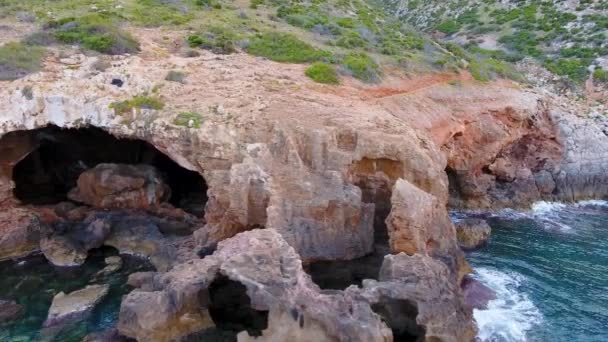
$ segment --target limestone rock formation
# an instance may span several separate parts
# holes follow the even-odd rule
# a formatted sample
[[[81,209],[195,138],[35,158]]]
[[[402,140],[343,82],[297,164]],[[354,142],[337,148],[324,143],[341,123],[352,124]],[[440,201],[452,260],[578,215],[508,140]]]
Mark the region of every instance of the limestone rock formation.
[[[472,341],[476,334],[476,328],[472,321],[472,312],[463,305],[464,300],[458,286],[453,282],[449,280],[452,276],[448,268],[442,262],[427,256],[417,254],[409,257],[405,252],[400,254],[386,256],[380,272],[379,281],[364,281],[363,294],[380,310],[388,315],[385,320],[393,323],[393,332],[398,331],[405,336],[424,337],[424,341]],[[409,317],[399,317],[406,315],[410,313]]]
[[[95,305],[105,297],[109,289],[109,285],[90,285],[82,289],[66,294],[61,292],[54,296],[44,327],[49,327],[65,323],[77,321],[83,318],[93,309]]]
[[[389,233],[391,251],[396,253],[403,252],[409,255],[418,254],[434,254],[443,252],[452,246],[454,239],[454,231],[450,220],[445,209],[444,204],[432,195],[421,190],[407,181],[399,179],[396,184],[391,198],[392,210],[386,221]]]
[[[88,251],[103,245],[116,248],[120,253],[133,255],[148,258],[153,265],[160,271],[167,271],[176,260],[176,249],[167,238],[160,232],[161,227],[174,226],[172,220],[143,213],[124,211],[105,211],[89,210],[84,221],[65,221],[60,219],[56,221],[45,231],[44,236],[40,242],[40,249],[48,260],[56,266],[75,266],[82,265],[86,259]]]
[[[458,243],[461,248],[469,250],[479,248],[488,242],[491,232],[491,228],[484,219],[468,218],[457,222],[455,226],[456,226],[457,237]]]
[[[170,198],[170,189],[163,181],[157,169],[149,165],[100,164],[93,168],[82,173],[78,178],[77,187],[70,192],[68,196],[74,201],[84,203],[99,208],[135,208],[143,209],[158,205]]]
[[[44,228],[39,218],[34,212],[24,208],[18,208],[12,207],[4,208],[0,207],[0,260],[4,260],[10,258],[17,258],[25,256],[38,250],[41,233]]]
[[[224,324],[215,310],[218,284],[236,283],[236,288],[243,287],[250,302],[250,308],[242,307],[238,310],[252,310],[267,316],[267,323],[254,333],[245,324],[238,336],[239,341],[311,341],[386,341],[391,337],[391,331],[374,312],[383,312],[381,307],[389,306],[402,300],[411,300],[415,311],[406,311],[414,325],[402,328],[404,334],[440,337],[448,341],[463,341],[472,339],[475,332],[470,312],[463,309],[460,290],[449,281],[452,276],[446,266],[431,258],[418,255],[411,257],[404,256],[387,257],[389,263],[383,267],[383,278],[381,282],[369,281],[362,290],[353,286],[345,291],[321,291],[303,270],[299,257],[277,231],[265,229],[242,233],[221,242],[213,255],[175,266],[169,273],[155,275],[153,290],[136,289],[126,297],[122,303],[118,327],[123,335],[147,341],[159,341],[176,339]],[[234,288],[227,296],[236,296]],[[394,332],[400,329],[392,327]]]

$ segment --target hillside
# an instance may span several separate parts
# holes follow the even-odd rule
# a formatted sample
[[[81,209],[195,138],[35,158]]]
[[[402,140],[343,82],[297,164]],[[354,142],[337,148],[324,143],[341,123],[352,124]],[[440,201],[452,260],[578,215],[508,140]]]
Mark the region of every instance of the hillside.
[[[518,62],[526,58],[530,58],[557,75],[566,77],[575,83],[581,83],[591,76],[596,83],[605,85],[608,80],[608,0],[541,1],[537,0],[515,1],[478,0],[466,1],[438,1],[400,0],[402,1],[386,1],[399,18],[425,32],[432,33],[444,41],[453,42],[465,47],[471,53],[513,62]]]

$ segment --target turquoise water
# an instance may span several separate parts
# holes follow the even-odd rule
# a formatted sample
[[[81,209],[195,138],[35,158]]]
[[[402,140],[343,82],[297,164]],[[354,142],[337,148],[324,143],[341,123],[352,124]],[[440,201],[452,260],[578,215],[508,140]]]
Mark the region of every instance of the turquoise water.
[[[608,341],[608,202],[598,201],[589,201],[573,205],[567,205],[541,202],[536,204],[530,212],[505,211],[490,217],[489,222],[493,229],[490,243],[484,248],[468,255],[469,260],[477,272],[477,278],[497,292],[497,299],[490,302],[487,310],[476,310],[474,314],[480,328],[479,338],[483,341],[580,341],[591,342]]]
[[[86,335],[91,332],[101,331],[113,327],[116,323],[122,297],[132,289],[125,283],[129,274],[134,272],[151,270],[152,268],[148,262],[140,259],[122,255],[123,267],[119,271],[103,277],[94,277],[105,265],[103,258],[111,254],[106,251],[99,250],[93,251],[83,266],[72,268],[58,268],[51,265],[41,255],[17,261],[0,262],[0,298],[15,300],[26,308],[22,319],[6,324],[0,324],[0,342],[49,341],[73,342],[80,341]],[[60,332],[49,333],[41,332],[42,325],[46,317],[54,295],[61,291],[68,293],[94,283],[104,283],[110,285],[110,291],[103,301],[97,306],[86,320],[68,326]]]

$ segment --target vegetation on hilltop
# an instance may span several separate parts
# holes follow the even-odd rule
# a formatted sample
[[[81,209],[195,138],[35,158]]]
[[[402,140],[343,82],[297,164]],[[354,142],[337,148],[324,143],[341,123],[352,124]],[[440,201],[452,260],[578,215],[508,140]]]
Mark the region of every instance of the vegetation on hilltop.
[[[569,2],[557,0],[512,0],[508,1],[490,0],[424,0],[385,0],[386,4],[397,11],[402,20],[418,28],[428,32],[440,32],[445,36],[444,40],[457,42],[472,54],[479,52],[479,46],[486,46],[497,54],[491,58],[511,62],[518,61],[529,56],[557,75],[565,76],[578,84],[589,77],[590,71],[598,65],[600,58],[608,57],[608,0],[581,0]]]
[[[279,62],[296,63],[324,63],[339,73],[352,76],[366,82],[375,82],[381,79],[383,68],[387,67],[407,73],[456,71],[468,67],[479,80],[487,80],[497,77],[512,77],[516,74],[508,63],[499,58],[470,53],[464,58],[455,54],[385,10],[379,0],[125,0],[118,3],[112,0],[57,0],[53,1],[17,0],[0,0],[0,17],[20,17],[35,18],[40,30],[24,40],[27,46],[46,46],[62,44],[79,45],[82,49],[107,54],[137,53],[140,44],[128,33],[128,26],[154,27],[158,26],[191,31],[184,38],[184,43],[192,49],[203,48],[219,54],[229,54],[240,50]],[[309,73],[318,74],[314,68]],[[308,76],[315,80],[320,78]]]

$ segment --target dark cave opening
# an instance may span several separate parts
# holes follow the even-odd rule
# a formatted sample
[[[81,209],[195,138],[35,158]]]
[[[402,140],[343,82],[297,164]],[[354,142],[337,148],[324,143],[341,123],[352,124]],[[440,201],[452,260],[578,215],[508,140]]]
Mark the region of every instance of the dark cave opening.
[[[182,167],[146,141],[133,139],[119,139],[101,129],[93,127],[74,129],[64,129],[54,126],[48,126],[40,129],[12,132],[8,135],[15,135],[25,143],[35,147],[33,151],[15,165],[12,172],[15,185],[14,196],[24,204],[39,205],[56,204],[68,200],[67,194],[74,187],[79,176],[84,171],[102,163],[131,164],[146,164],[154,166],[161,171],[164,180],[171,189],[171,204],[197,216],[202,216],[207,198],[207,186],[203,177],[198,173]]]
[[[306,271],[310,274],[313,281],[322,289],[343,290],[352,285],[361,286],[364,279],[378,279],[380,269],[385,255],[390,254],[389,237],[386,222],[392,207],[391,201],[392,189],[396,180],[402,173],[402,165],[396,161],[385,159],[369,159],[365,158],[352,165],[350,172],[352,182],[361,189],[363,202],[375,204],[373,221],[374,233],[374,242],[373,251],[365,256],[351,260],[316,261],[306,266]]]
[[[372,305],[372,310],[376,313],[381,316],[383,320],[391,329],[393,333],[393,341],[398,342],[413,342],[424,341],[426,332],[425,328],[417,323],[416,318],[418,315],[418,309],[416,304],[408,300],[400,299],[396,299],[381,297],[379,302]]]
[[[236,281],[231,280],[225,276],[219,276],[210,285],[208,289],[208,309],[217,329],[225,333],[230,332],[235,335],[240,332],[246,330],[250,336],[261,336],[263,330],[268,329],[268,311],[255,310],[251,305],[251,300],[248,295],[246,287],[242,284]]]

